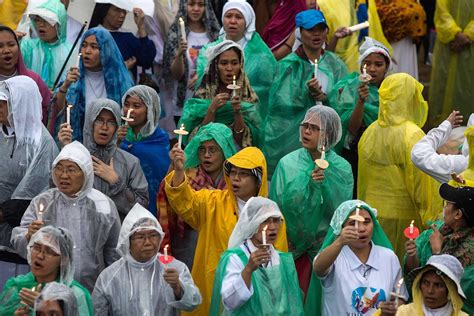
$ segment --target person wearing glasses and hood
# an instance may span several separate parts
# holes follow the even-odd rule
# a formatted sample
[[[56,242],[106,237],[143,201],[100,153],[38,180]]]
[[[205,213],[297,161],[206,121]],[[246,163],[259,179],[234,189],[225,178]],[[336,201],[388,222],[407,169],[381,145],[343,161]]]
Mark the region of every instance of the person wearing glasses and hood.
[[[147,210],[136,203],[124,220],[117,246],[117,252],[123,257],[102,272],[96,282],[93,293],[94,309],[96,315],[180,315],[180,310],[191,311],[201,303],[201,296],[198,289],[195,285],[188,269],[185,264],[166,253],[164,255],[159,253],[160,245],[163,239],[164,233],[156,218]]]
[[[351,169],[347,161],[335,153],[332,149],[338,142],[341,136],[341,124],[339,116],[331,107],[316,105],[309,109],[300,125],[300,137],[302,148],[292,152],[281,159],[277,166],[271,182],[270,196],[279,206],[285,216],[290,249],[293,254],[301,288],[306,294],[311,276],[311,262],[317,254],[321,246],[334,211],[342,202],[351,199],[352,195],[353,181]],[[315,159],[324,159],[330,164],[326,170],[320,168],[315,164]]]
[[[28,261],[32,272],[9,279],[6,284],[0,297],[0,315],[11,315],[19,308],[25,307],[24,310],[29,310],[35,306],[35,301],[39,296],[44,294],[46,290],[45,286],[58,282],[71,290],[77,302],[77,306],[81,315],[93,315],[93,306],[89,291],[73,279],[75,267],[74,266],[76,260],[73,255],[74,247],[74,243],[72,236],[68,230],[52,226],[44,226],[33,235],[30,240],[27,247]]]
[[[245,204],[251,197],[258,196],[268,197],[268,188],[265,158],[260,150],[254,147],[247,147],[224,161],[224,177],[226,184],[226,190],[216,190],[202,189],[194,192],[184,171],[185,159],[185,153],[176,144],[170,154],[175,169],[165,179],[165,189],[169,202],[175,213],[182,217],[185,222],[198,232],[198,238],[192,273],[193,277],[203,296],[203,304],[194,312],[198,315],[208,315],[215,272],[221,253],[226,250],[229,238]],[[287,251],[286,228],[283,224],[275,244],[276,248],[282,251]]]
[[[59,316],[80,316],[84,315],[80,309],[78,309],[76,298],[70,288],[69,288],[62,284],[55,282],[51,282],[45,286],[37,300],[35,302],[34,315],[39,316],[48,316],[52,315]]]
[[[27,76],[19,75],[0,82],[0,233],[0,284],[1,288],[8,278],[23,272],[27,269],[27,262],[15,253],[10,242],[11,235],[13,228],[19,225],[23,214],[34,197],[49,188],[49,176],[51,172],[51,164],[59,152],[53,139],[42,123],[41,94],[34,80]]]
[[[229,239],[228,248],[222,255],[216,271],[210,315],[304,315],[303,303],[292,255],[275,250],[274,246],[283,220],[283,216],[275,202],[263,197],[252,197],[247,202]]]
[[[52,180],[56,187],[38,195],[32,201],[22,218],[20,226],[13,229],[11,241],[17,252],[22,256],[27,257],[27,245],[33,234],[45,225],[52,225],[66,228],[70,231],[75,243],[73,249],[75,260],[74,265],[75,271],[74,275],[76,280],[91,291],[100,272],[119,258],[115,249],[120,229],[120,220],[115,206],[112,200],[97,190],[92,188],[94,179],[92,159],[88,150],[76,141],[65,146],[53,162]]]
[[[83,131],[84,145],[89,151],[93,160],[94,178],[94,188],[111,198],[115,202],[121,221],[136,202],[144,206],[148,206],[148,185],[140,165],[139,159],[116,146],[117,140],[118,128],[122,122],[120,106],[115,101],[107,99],[97,99],[92,102],[86,110],[84,127]],[[67,123],[63,123],[59,132],[58,138],[63,147],[72,141],[73,131]]]

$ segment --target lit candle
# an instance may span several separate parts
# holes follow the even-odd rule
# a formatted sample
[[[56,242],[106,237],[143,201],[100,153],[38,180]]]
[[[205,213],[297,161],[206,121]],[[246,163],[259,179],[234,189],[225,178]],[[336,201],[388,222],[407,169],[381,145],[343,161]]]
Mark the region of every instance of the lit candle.
[[[359,203],[356,207],[356,212],[355,216],[358,216],[356,217],[360,216],[360,211],[359,207],[360,209],[360,205]],[[358,234],[358,226],[359,220],[355,220],[355,228]]]
[[[72,105],[68,105],[66,109],[66,122],[70,127],[70,116],[71,108],[73,107]]]
[[[186,36],[185,25],[184,21],[182,17],[179,17],[179,23],[181,35],[182,41],[186,41]]]
[[[266,231],[268,227],[268,225],[265,225],[262,231],[262,244],[264,245],[268,244],[265,242],[267,241],[266,238]]]
[[[398,308],[398,303],[400,295],[401,289],[401,287],[403,283],[404,279],[402,277],[398,282],[397,284],[396,297],[395,303]]]
[[[130,119],[131,112],[134,110],[131,108],[129,109],[128,109],[126,117],[128,119]]]
[[[182,135],[184,134],[179,134],[178,139],[178,147],[181,148],[182,146]],[[184,131],[184,124],[181,124],[180,130],[183,131]]]
[[[347,28],[348,29],[353,32],[355,32],[361,30],[365,28],[368,28],[370,26],[368,21],[365,21],[365,22],[354,25]]]
[[[409,231],[411,235],[414,233],[414,220],[412,220],[409,227]]]
[[[79,68],[81,58],[82,54],[80,52],[77,57],[76,66],[76,68]]]
[[[233,75],[233,83],[234,89],[232,91],[232,97],[233,99],[236,95],[236,88],[235,90],[236,82],[236,77],[237,76]]]
[[[323,144],[321,154],[321,158],[319,159],[324,160],[325,160],[325,147]]]
[[[314,64],[314,78],[318,79],[317,78],[318,68],[318,61],[319,60],[315,59]]]
[[[41,202],[39,205],[38,218],[38,220],[43,221],[44,206]]]
[[[367,69],[367,64],[364,64],[363,69],[363,75],[364,77],[367,76],[366,67]]]
[[[164,250],[164,256],[165,258],[164,259],[166,263],[168,260],[168,251],[169,245],[165,245]]]

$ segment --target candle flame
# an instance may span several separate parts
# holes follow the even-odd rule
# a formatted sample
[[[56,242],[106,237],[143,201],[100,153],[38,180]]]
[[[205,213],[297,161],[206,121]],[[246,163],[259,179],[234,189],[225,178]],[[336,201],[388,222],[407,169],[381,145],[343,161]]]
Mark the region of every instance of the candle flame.
[[[165,251],[169,248],[169,244],[165,245],[164,249]]]
[[[186,129],[185,128],[184,124],[181,124],[180,129],[182,130]]]
[[[364,70],[366,70],[367,66],[367,64],[364,64],[363,69]]]
[[[39,212],[43,212],[44,208],[44,206],[41,202],[39,205]]]
[[[404,279],[402,278],[398,281],[397,286],[399,289],[403,283]]]
[[[179,17],[179,23],[184,23],[184,21],[182,17]]]
[[[263,229],[263,232],[267,232],[266,231],[268,227],[268,225],[265,225]]]
[[[74,106],[70,104],[68,104],[67,108],[70,109]]]
[[[410,226],[413,226],[414,224],[414,220],[412,220],[410,224]]]
[[[317,64],[318,64],[318,59],[315,59],[314,63]]]

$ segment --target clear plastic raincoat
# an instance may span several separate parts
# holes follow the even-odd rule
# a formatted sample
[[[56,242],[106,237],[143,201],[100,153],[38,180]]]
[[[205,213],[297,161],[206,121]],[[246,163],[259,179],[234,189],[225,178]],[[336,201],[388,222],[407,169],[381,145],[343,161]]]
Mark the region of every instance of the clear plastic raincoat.
[[[229,238],[238,219],[238,210],[237,199],[232,190],[211,190],[203,189],[199,191],[194,191],[189,184],[187,178],[178,188],[170,185],[175,172],[171,172],[165,179],[166,183],[165,189],[170,205],[179,216],[194,229],[198,231],[198,238],[192,273],[194,279],[201,292],[203,299],[202,305],[195,311],[195,315],[208,315],[212,292],[215,271],[221,255],[227,248]],[[236,167],[248,169],[261,168],[262,172],[261,184],[259,189],[258,196],[266,197],[268,193],[267,175],[265,158],[260,150],[254,147],[247,147],[226,160]],[[282,251],[287,251],[286,228],[283,224],[275,247]],[[227,174],[224,174],[227,188],[231,188],[231,181]]]
[[[119,178],[118,182],[114,184],[109,183],[98,176],[94,176],[94,188],[100,191],[113,200],[122,219],[123,219],[136,202],[144,206],[148,206],[148,184],[140,165],[138,158],[121,149],[116,147],[118,126],[121,124],[121,111],[120,107],[115,101],[107,99],[97,99],[91,103],[86,110],[85,121],[83,132],[84,142],[84,146],[89,150],[90,154],[98,158],[109,165],[113,159],[113,167]],[[106,146],[100,146],[94,141],[93,132],[95,119],[98,117],[102,110],[110,111],[114,116],[117,128],[111,141]]]
[[[369,126],[362,136],[358,145],[359,157],[358,192],[358,198],[365,201],[378,210],[380,223],[393,245],[395,251],[399,258],[403,258],[405,238],[402,231],[410,224],[411,220],[415,220],[415,226],[422,228],[430,220],[434,220],[443,208],[438,192],[438,185],[436,181],[413,165],[411,158],[412,147],[425,135],[421,128],[425,124],[427,113],[427,104],[422,95],[423,86],[408,74],[400,73],[388,76],[383,82],[379,90],[379,99],[380,107],[378,120]]]
[[[433,54],[434,60],[431,75],[429,102],[429,121],[433,126],[438,125],[454,110],[458,110],[467,117],[474,110],[474,98],[472,74],[474,73],[474,46],[471,41],[474,41],[474,2],[471,0],[437,0],[434,21],[436,29],[436,41]],[[450,48],[450,43],[455,39],[455,35],[459,32],[463,32],[470,38],[471,44],[465,49],[458,53],[453,52]]]
[[[41,17],[49,23],[53,22],[57,31],[58,40],[53,43],[47,43],[38,38],[33,39],[29,38],[23,39],[20,43],[21,50],[26,67],[39,74],[50,89],[54,88],[53,86],[62,66],[65,61],[72,46],[67,40],[67,13],[65,7],[60,1],[54,0],[49,0],[31,11],[29,15],[37,15]],[[71,57],[67,63],[71,66],[74,61]],[[65,78],[66,72],[65,70],[60,77]],[[32,25],[36,28],[35,24],[32,20]],[[64,68],[69,70],[69,67]]]
[[[70,288],[62,284],[55,282],[51,282],[45,286],[41,293],[41,294],[35,302],[34,310],[34,314],[38,313],[39,309],[41,309],[44,302],[49,301],[59,301],[64,316],[80,316],[85,315],[78,308],[76,298]]]
[[[101,271],[119,258],[115,249],[120,229],[120,222],[116,208],[112,200],[100,192],[92,188],[94,179],[91,157],[87,149],[76,141],[65,146],[53,163],[53,169],[60,160],[68,160],[76,163],[84,174],[84,182],[76,197],[70,197],[63,193],[57,188],[50,189],[34,198],[23,216],[19,227],[15,227],[12,233],[12,243],[16,251],[25,258],[27,254],[27,243],[26,236],[29,224],[33,221],[38,219],[38,212],[41,203],[44,207],[43,220],[46,225],[52,225],[66,228],[70,231],[74,241],[73,253],[76,259],[74,263],[75,272],[74,278],[88,289],[92,290],[96,279]],[[56,185],[58,181],[53,172],[53,181]]]
[[[58,275],[55,282],[47,283],[50,284],[58,282],[70,288],[77,302],[77,307],[81,315],[93,315],[92,302],[89,291],[73,279],[74,271],[73,242],[72,237],[68,230],[51,226],[44,226],[32,236],[28,244],[27,252],[28,264],[32,265],[31,247],[35,244],[39,244],[47,246],[61,257]],[[0,297],[0,315],[8,315],[13,314],[16,309],[21,306],[21,301],[19,294],[22,288],[31,288],[38,285],[35,275],[31,271],[25,275],[20,275],[8,280]],[[47,290],[45,286],[43,293]],[[42,283],[43,287],[46,284]]]
[[[161,315],[165,316],[180,315],[180,310],[192,310],[201,303],[201,297],[198,289],[195,285],[188,269],[185,264],[173,258],[170,263],[164,264],[159,260],[162,255],[158,253],[148,261],[143,263],[134,259],[130,252],[130,237],[136,232],[142,230],[153,230],[159,233],[161,237],[160,244],[164,234],[161,227],[156,218],[147,210],[137,203],[130,211],[124,220],[117,246],[117,251],[123,257],[101,273],[96,283],[93,293],[95,315]],[[178,271],[183,293],[180,300],[176,300],[172,289],[162,276],[166,268],[172,268]]]

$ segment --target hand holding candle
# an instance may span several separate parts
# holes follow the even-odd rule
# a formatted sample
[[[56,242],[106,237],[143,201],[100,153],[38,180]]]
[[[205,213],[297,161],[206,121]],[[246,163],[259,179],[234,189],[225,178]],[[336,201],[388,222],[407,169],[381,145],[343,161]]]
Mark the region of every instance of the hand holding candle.
[[[362,74],[359,75],[359,81],[366,83],[372,80],[372,76],[369,74],[367,72],[366,67],[367,69],[367,64],[364,64],[363,66],[363,70]]]
[[[236,77],[237,76],[233,75],[233,83],[229,85],[227,85],[227,89],[232,90],[232,97],[233,99],[236,95],[236,90],[240,89],[241,87],[236,84]]]
[[[414,226],[414,220],[412,220],[409,226],[410,227],[405,228],[404,233],[405,236],[409,239],[416,239],[419,235],[420,233],[418,228]]]
[[[178,147],[181,148],[182,148],[182,136],[184,135],[188,135],[189,133],[189,132],[185,130],[185,128],[184,124],[181,124],[180,128],[174,130],[174,133],[178,135]]]

